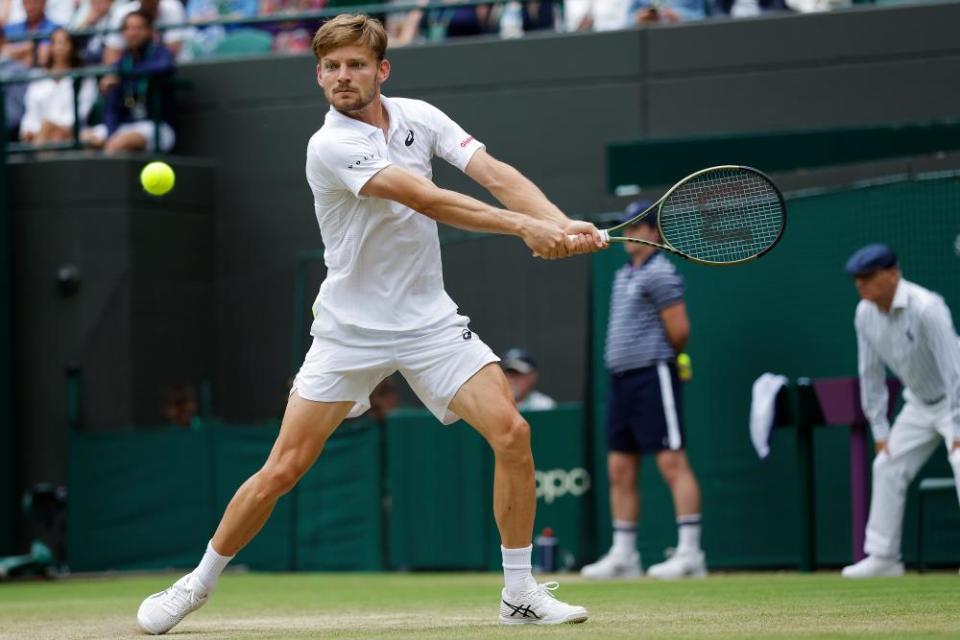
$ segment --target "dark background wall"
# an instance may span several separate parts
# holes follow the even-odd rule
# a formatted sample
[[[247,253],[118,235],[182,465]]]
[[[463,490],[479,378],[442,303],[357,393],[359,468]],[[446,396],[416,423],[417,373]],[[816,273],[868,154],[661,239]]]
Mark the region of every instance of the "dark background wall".
[[[213,378],[215,413],[234,422],[276,415],[290,368],[294,326],[305,332],[308,320],[292,322],[294,263],[298,253],[319,248],[319,235],[303,170],[306,139],[322,124],[326,106],[315,83],[313,58],[301,56],[193,64],[180,71],[193,88],[181,95],[178,156],[171,159],[182,182],[169,198],[146,201],[136,187],[137,160],[92,162],[89,158],[10,165],[15,270],[18,487],[40,480],[63,481],[63,364],[81,349],[90,386],[85,412],[92,426],[115,427],[124,421],[147,421],[150,410],[136,411],[137,395],[152,394],[159,381],[143,377],[149,358],[165,339],[191,357],[177,366],[191,376]],[[943,4],[650,28],[615,33],[531,36],[519,41],[475,40],[402,49],[390,54],[395,69],[385,93],[427,99],[448,112],[500,158],[518,166],[566,211],[576,214],[620,209],[626,201],[605,193],[605,145],[610,141],[641,137],[894,122],[956,116],[960,102],[960,43],[952,28],[960,22],[960,4]],[[524,343],[541,357],[544,389],[561,400],[583,400],[588,360],[589,263],[585,258],[550,264],[532,260],[519,240],[506,238],[448,244],[444,249],[447,288],[482,336],[497,350]],[[95,340],[97,318],[68,310],[56,295],[51,272],[80,243],[91,251],[85,258],[101,266],[100,278],[86,279],[81,297],[91,314],[118,295],[124,296],[111,330]],[[162,317],[165,295],[152,286],[179,273],[199,282],[210,272],[214,284],[203,292],[180,290],[178,302],[190,308],[176,319]],[[476,193],[456,171],[437,165],[438,183]],[[151,336],[146,333],[172,322],[183,330],[176,336]],[[323,270],[313,269],[305,297],[312,298]],[[809,177],[784,176],[784,184],[810,184]],[[116,366],[132,375],[113,378]],[[181,232],[163,231],[174,220]]]

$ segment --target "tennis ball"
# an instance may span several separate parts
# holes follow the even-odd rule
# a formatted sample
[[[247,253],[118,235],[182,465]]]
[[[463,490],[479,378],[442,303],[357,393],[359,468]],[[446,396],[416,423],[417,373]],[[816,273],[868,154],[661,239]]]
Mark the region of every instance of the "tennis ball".
[[[173,169],[166,162],[157,161],[147,164],[142,170],[140,176],[141,183],[145,191],[150,194],[156,196],[161,196],[169,192],[173,187],[175,183],[175,175]]]
[[[690,381],[692,378],[692,366],[690,356],[686,353],[679,353],[676,360],[678,375],[681,381],[686,382]]]

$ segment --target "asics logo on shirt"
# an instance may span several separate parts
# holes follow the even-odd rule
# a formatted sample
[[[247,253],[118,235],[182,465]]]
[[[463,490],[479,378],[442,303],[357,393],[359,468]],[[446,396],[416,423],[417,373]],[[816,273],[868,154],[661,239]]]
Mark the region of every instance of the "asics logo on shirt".
[[[414,134],[412,130],[408,130],[408,133],[404,141],[405,146],[409,147],[413,144],[414,140]]]
[[[470,340],[472,336],[472,332],[468,329],[464,329],[462,333],[462,339],[465,340]]]

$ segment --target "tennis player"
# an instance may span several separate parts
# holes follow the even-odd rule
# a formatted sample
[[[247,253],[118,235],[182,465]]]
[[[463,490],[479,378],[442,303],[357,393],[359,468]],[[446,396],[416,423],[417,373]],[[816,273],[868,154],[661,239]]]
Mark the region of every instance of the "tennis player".
[[[955,478],[960,481],[960,346],[949,309],[940,295],[902,278],[895,253],[882,243],[862,247],[849,258],[844,270],[852,276],[861,299],[856,309],[855,318],[862,408],[870,423],[876,447],[876,456],[873,463],[872,496],[864,549],[867,557],[841,571],[848,578],[892,577],[904,575],[904,567],[900,559],[903,517],[908,485],[941,442],[945,443]],[[885,380],[886,368],[890,369],[904,384],[904,406],[891,427],[887,419],[888,393]]]
[[[279,434],[265,465],[237,490],[197,568],[164,591],[148,597],[139,608],[138,622],[147,633],[163,634],[207,601],[225,565],[262,529],[279,497],[289,491],[317,459],[328,437],[344,419],[366,411],[370,392],[381,380],[399,370],[430,411],[446,425],[463,418],[483,435],[495,453],[494,510],[501,536],[505,586],[501,595],[501,624],[553,624],[586,621],[587,610],[558,601],[552,593],[557,583],[538,584],[531,575],[531,545],[535,506],[535,482],[529,427],[517,410],[497,357],[468,327],[468,321],[444,291],[437,221],[467,230],[514,235],[522,239],[536,256],[552,260],[605,247],[594,225],[570,220],[525,176],[486,153],[484,146],[438,109],[423,101],[384,97],[379,90],[392,71],[385,54],[387,37],[381,23],[362,15],[341,15],[323,24],[313,39],[318,81],[331,108],[307,146],[306,171],[324,244],[328,273],[316,301],[312,345],[294,382]],[[432,184],[430,160],[435,155],[458,167],[507,207],[502,210]]]

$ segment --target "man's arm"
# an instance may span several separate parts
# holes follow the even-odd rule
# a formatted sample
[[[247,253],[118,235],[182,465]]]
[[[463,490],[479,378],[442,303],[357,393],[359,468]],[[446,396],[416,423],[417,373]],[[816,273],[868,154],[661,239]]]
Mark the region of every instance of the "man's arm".
[[[953,428],[953,440],[951,451],[960,446],[960,347],[949,310],[944,303],[930,305],[923,317],[924,328],[928,338],[928,344],[933,355],[938,370],[944,382],[948,409],[951,416]]]
[[[681,353],[684,349],[689,337],[690,326],[684,302],[681,300],[660,310],[659,315],[664,328],[665,334],[667,339],[677,354]]]
[[[360,195],[395,201],[439,222],[470,231],[513,235],[521,238],[536,256],[550,259],[566,257],[576,250],[576,243],[568,240],[566,232],[557,225],[539,220],[514,211],[492,207],[471,197],[438,187],[429,180],[391,164],[369,179],[360,190]]]
[[[582,248],[574,252],[595,251],[605,247],[595,226],[589,222],[571,220],[555,205],[546,196],[535,184],[514,167],[496,159],[483,148],[474,153],[464,171],[469,177],[482,186],[507,208],[557,225],[570,235],[588,234],[593,237],[593,243],[582,241]]]
[[[508,209],[529,215],[539,219],[550,221],[564,227],[571,220],[555,206],[536,185],[512,166],[494,158],[484,149],[480,149],[472,157],[465,170],[468,176],[487,190]]]
[[[855,322],[858,347],[858,369],[860,384],[861,405],[864,413],[870,423],[876,446],[877,453],[886,449],[886,441],[889,435],[890,427],[887,415],[888,403],[888,391],[885,378],[885,367],[879,356],[864,335],[859,322]]]

